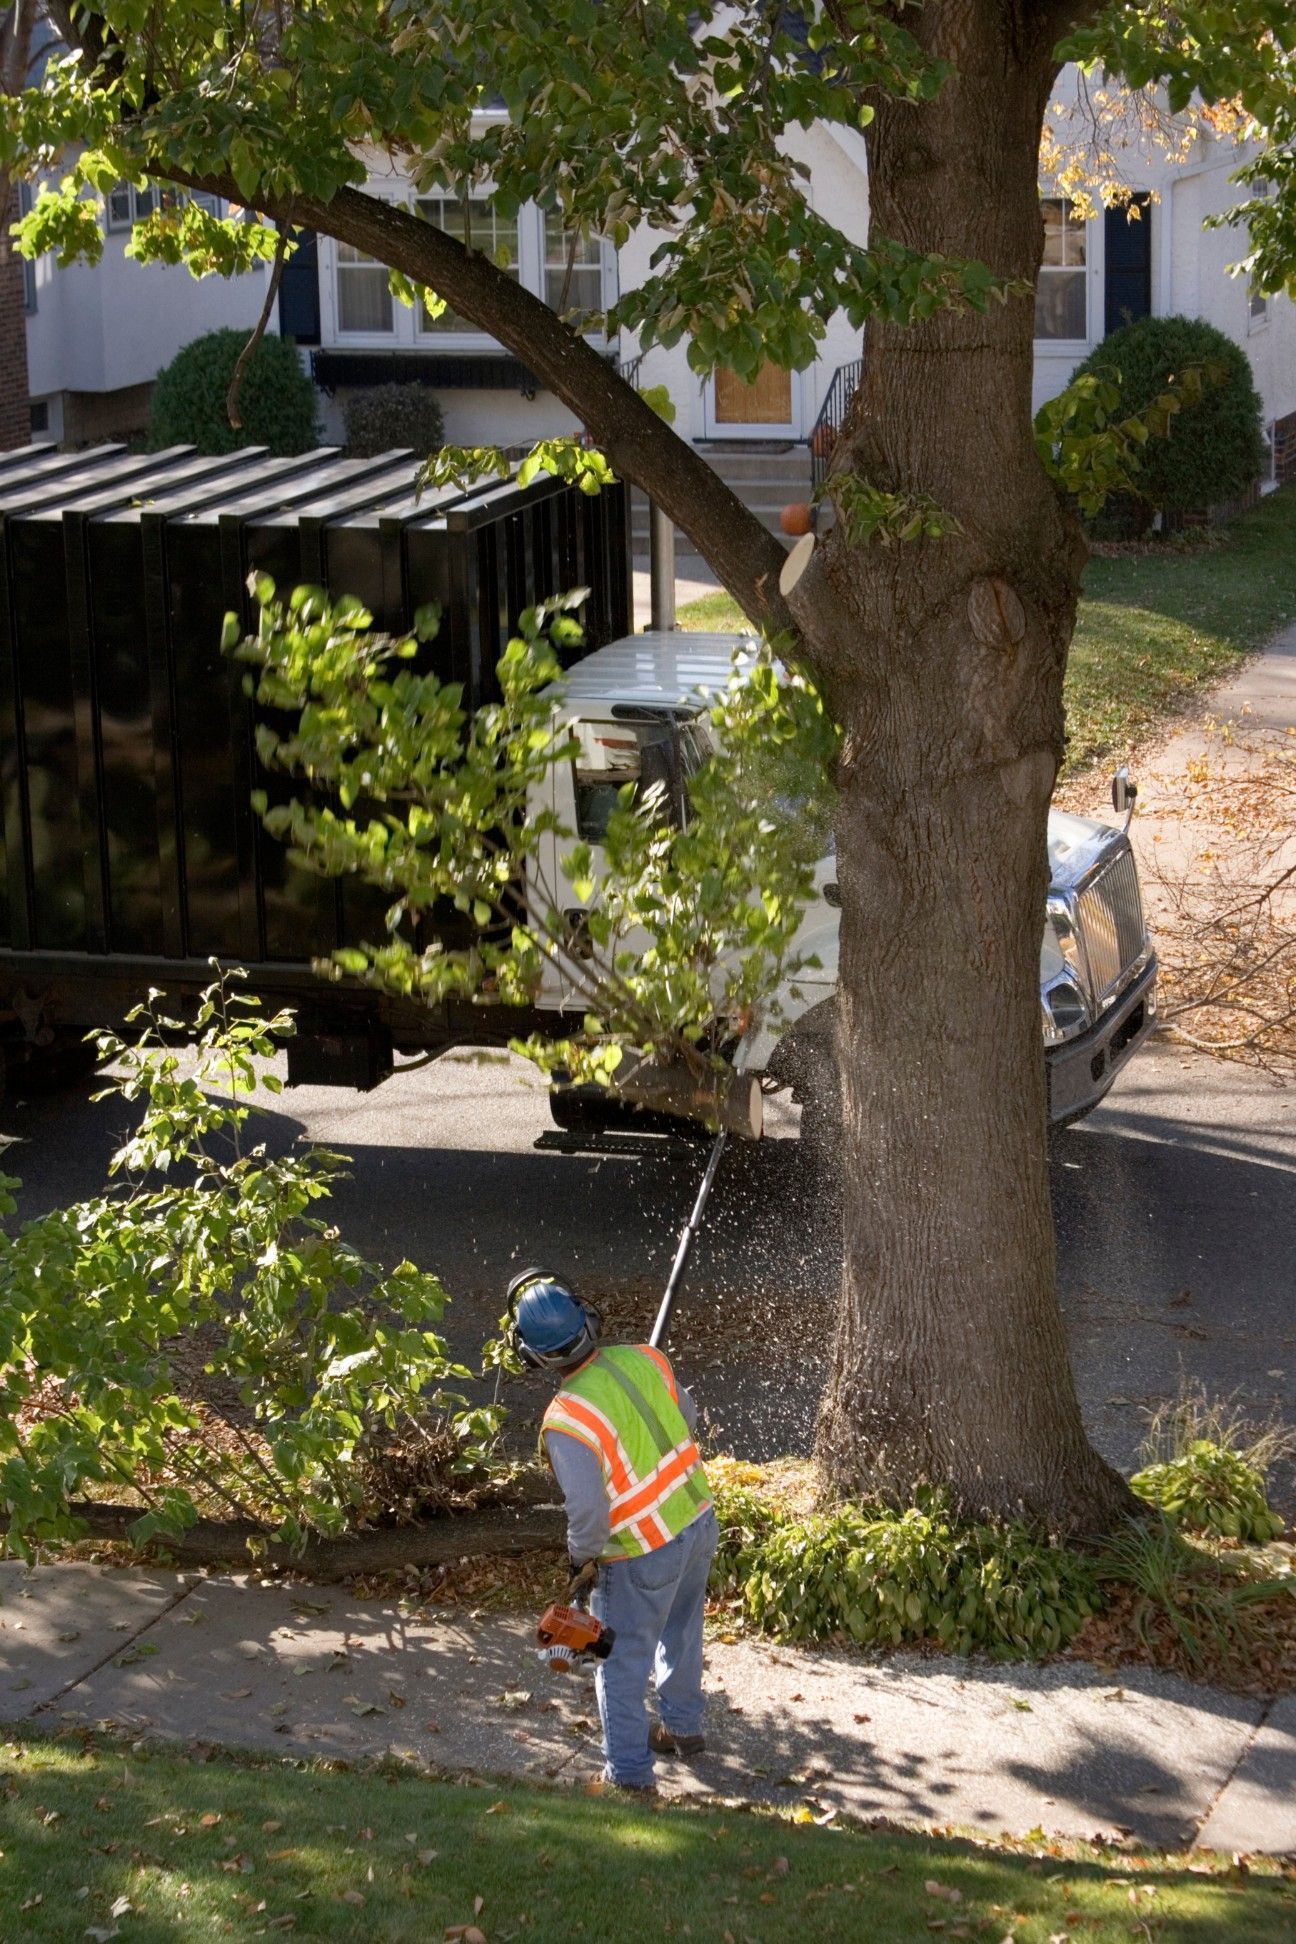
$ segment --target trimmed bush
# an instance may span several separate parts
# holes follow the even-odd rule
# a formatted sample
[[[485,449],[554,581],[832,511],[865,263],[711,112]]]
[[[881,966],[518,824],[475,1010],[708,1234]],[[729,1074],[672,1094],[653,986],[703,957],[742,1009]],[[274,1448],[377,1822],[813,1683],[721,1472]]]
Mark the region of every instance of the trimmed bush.
[[[155,450],[178,444],[192,444],[205,454],[222,454],[250,445],[266,445],[275,454],[290,455],[310,450],[318,440],[316,391],[290,342],[269,333],[260,341],[245,370],[239,400],[242,427],[236,431],[229,422],[226,401],[234,370],[250,334],[229,328],[210,332],[187,345],[158,376],[150,405],[149,444]]]
[[[1173,421],[1168,438],[1151,439],[1143,450],[1139,476],[1142,499],[1120,496],[1095,520],[1096,529],[1122,535],[1146,529],[1154,509],[1171,514],[1195,513],[1245,494],[1261,478],[1266,458],[1261,422],[1262,407],[1245,350],[1206,322],[1178,316],[1147,317],[1114,331],[1071,374],[1094,373],[1119,384],[1124,412],[1142,413],[1185,366],[1211,360],[1221,367],[1221,382],[1207,385],[1200,399],[1185,406]]]
[[[440,449],[444,442],[444,425],[441,409],[433,391],[419,382],[384,384],[351,392],[344,401],[345,445],[349,456],[368,457],[399,448],[409,448],[422,458]]]

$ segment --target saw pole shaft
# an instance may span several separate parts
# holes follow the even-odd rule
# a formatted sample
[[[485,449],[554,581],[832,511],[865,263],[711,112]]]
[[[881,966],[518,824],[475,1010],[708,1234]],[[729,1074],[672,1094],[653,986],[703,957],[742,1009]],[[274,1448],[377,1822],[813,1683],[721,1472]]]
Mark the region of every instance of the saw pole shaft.
[[[649,1341],[650,1347],[659,1348],[667,1332],[693,1243],[699,1230],[728,1138],[727,1130],[722,1128],[714,1141],[692,1211],[681,1232],[670,1273]]]

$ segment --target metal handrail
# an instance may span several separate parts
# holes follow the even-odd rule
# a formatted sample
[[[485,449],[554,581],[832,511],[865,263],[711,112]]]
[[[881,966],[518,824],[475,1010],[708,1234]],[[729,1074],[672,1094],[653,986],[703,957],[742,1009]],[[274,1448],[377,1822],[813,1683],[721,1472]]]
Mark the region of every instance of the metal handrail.
[[[644,352],[640,352],[628,361],[617,361],[615,367],[617,374],[637,391],[640,389],[639,376],[644,357]]]
[[[807,442],[810,450],[813,493],[817,495],[826,475],[829,461],[842,429],[849,408],[862,376],[863,361],[861,357],[837,366]]]

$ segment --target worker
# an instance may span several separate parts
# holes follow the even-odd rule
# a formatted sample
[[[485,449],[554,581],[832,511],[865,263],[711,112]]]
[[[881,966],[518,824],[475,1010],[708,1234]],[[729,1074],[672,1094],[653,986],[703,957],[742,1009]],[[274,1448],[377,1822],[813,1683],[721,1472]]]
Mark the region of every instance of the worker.
[[[591,1612],[616,1634],[611,1654],[597,1665],[596,1684],[605,1762],[604,1781],[624,1790],[654,1791],[654,1755],[689,1759],[704,1751],[703,1632],[705,1593],[717,1539],[717,1519],[696,1443],[696,1407],[663,1353],[646,1345],[600,1346],[602,1317],[560,1278],[533,1267],[514,1279],[509,1290],[514,1344],[525,1366],[557,1375],[562,1381],[542,1420],[540,1444],[564,1495],[573,1578],[594,1567]],[[659,1720],[650,1726],[645,1704],[650,1674],[654,1675]]]

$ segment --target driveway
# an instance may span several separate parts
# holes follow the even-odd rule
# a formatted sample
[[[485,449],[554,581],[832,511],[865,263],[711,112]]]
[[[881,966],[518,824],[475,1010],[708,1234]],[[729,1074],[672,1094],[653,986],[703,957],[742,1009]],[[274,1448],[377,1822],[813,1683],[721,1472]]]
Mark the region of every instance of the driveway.
[[[1122,1468],[1133,1463],[1145,1411],[1190,1379],[1296,1422],[1296,1180],[1296,1100],[1267,1076],[1157,1045],[1131,1064],[1100,1111],[1055,1143],[1053,1177],[1062,1292],[1085,1415],[1098,1446]],[[261,1132],[273,1146],[312,1137],[353,1156],[353,1173],[336,1196],[337,1217],[356,1246],[391,1263],[404,1255],[439,1271],[453,1297],[447,1333],[466,1357],[494,1329],[509,1276],[532,1260],[555,1264],[606,1305],[614,1331],[641,1331],[652,1314],[704,1161],[704,1146],[630,1135],[585,1149],[551,1127],[543,1084],[523,1063],[452,1055],[363,1095],[315,1087],[281,1095]],[[727,1156],[685,1290],[674,1343],[720,1442],[754,1458],[808,1447],[840,1261],[834,1198],[803,1161],[786,1110],[772,1141]],[[32,1211],[95,1192],[125,1116],[121,1105],[66,1094],[3,1105],[0,1124],[10,1143],[2,1165],[26,1180],[21,1206]],[[520,1417],[541,1402],[538,1389],[515,1392]]]

